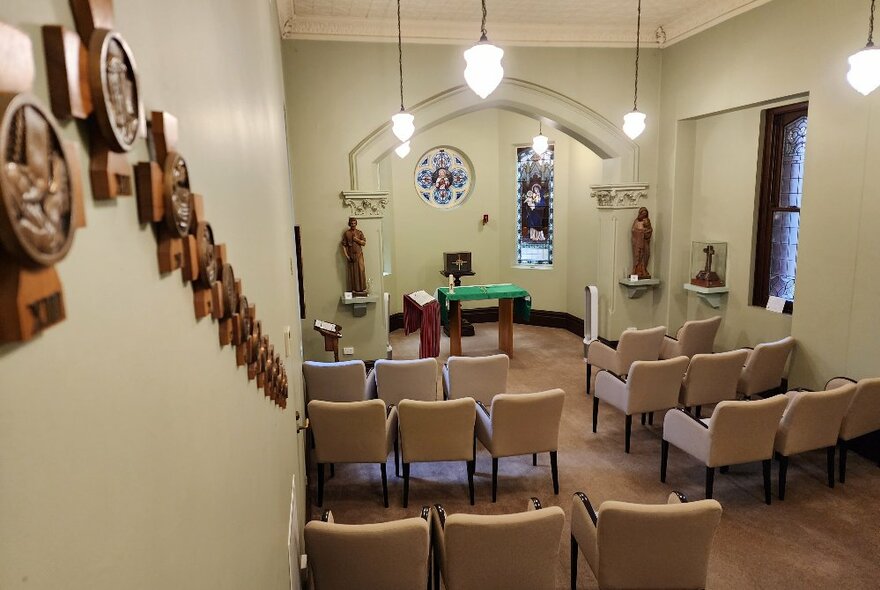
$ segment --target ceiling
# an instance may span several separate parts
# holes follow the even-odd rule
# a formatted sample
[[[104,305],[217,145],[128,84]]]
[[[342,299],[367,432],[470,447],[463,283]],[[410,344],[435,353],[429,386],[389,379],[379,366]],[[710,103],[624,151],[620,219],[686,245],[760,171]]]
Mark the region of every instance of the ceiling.
[[[634,44],[636,24],[637,0],[487,0],[489,40],[501,44],[560,46],[629,46]],[[279,21],[283,38],[326,39],[361,41],[396,41],[396,0],[278,0]],[[643,43],[662,45],[672,44],[771,0],[642,0],[641,39]],[[473,43],[480,35],[481,4],[479,0],[401,0],[403,38],[408,41],[427,43]]]

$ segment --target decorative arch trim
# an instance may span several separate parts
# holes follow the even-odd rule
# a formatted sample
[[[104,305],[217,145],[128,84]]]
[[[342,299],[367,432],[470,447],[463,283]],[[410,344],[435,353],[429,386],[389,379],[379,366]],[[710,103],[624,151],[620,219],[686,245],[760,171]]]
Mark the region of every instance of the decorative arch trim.
[[[409,109],[418,119],[417,133],[426,131],[437,125],[466,114],[484,109],[497,108],[540,119],[546,124],[561,131],[580,142],[603,159],[606,164],[603,168],[603,184],[629,183],[638,181],[639,161],[639,146],[628,138],[616,125],[594,110],[572,98],[546,87],[525,80],[509,77],[504,79],[488,100],[477,101],[468,87],[464,85],[455,86],[421,101]],[[381,189],[377,163],[387,156],[400,143],[391,132],[391,122],[385,122],[361,140],[349,153],[350,187],[352,191]]]

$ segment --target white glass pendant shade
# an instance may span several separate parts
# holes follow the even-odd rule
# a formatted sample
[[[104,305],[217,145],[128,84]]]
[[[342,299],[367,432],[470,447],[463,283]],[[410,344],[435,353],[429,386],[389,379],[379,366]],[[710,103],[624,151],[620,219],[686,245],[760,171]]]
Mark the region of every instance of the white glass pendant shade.
[[[848,58],[850,68],[847,74],[847,80],[853,88],[864,95],[868,95],[880,85],[880,48],[870,45]]]
[[[463,53],[467,63],[464,75],[468,86],[479,96],[484,99],[495,90],[503,78],[504,72],[501,62],[504,53],[502,49],[482,40]]]
[[[412,136],[414,132],[414,116],[404,111],[402,111],[392,116],[392,121],[393,125],[392,130],[395,136],[402,142],[407,142]]]
[[[646,126],[646,116],[644,113],[634,110],[624,116],[623,132],[631,139],[636,139],[644,130]]]
[[[395,148],[395,153],[401,158],[405,158],[410,152],[411,147],[409,141],[407,141]]]
[[[542,154],[548,149],[549,145],[549,141],[548,137],[544,136],[543,134],[539,134],[533,138],[533,142],[532,147],[533,151],[538,155]]]

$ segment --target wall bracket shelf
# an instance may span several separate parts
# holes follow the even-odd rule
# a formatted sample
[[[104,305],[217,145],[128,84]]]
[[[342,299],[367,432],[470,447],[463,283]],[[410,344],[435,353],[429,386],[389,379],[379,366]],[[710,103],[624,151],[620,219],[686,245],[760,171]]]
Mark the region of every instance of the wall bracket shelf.
[[[683,284],[685,290],[695,293],[713,308],[717,309],[720,307],[722,296],[726,295],[729,291],[729,287],[704,287],[688,283]]]
[[[362,317],[366,315],[367,309],[367,304],[373,303],[377,303],[380,298],[376,295],[370,295],[347,298],[343,295],[340,299],[341,303],[347,305],[351,305],[352,313],[354,317]]]
[[[650,289],[652,289],[660,284],[660,280],[655,278],[636,280],[627,279],[619,279],[618,283],[627,288],[627,297],[631,299],[639,298],[643,295]]]

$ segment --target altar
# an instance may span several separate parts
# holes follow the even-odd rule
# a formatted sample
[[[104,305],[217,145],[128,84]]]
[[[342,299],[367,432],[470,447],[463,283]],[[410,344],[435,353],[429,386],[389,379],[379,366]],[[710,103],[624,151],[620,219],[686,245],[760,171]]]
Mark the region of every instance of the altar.
[[[513,322],[514,312],[520,321],[528,321],[531,309],[531,299],[529,293],[521,287],[510,283],[502,284],[479,285],[456,287],[452,291],[448,288],[438,288],[437,297],[440,305],[441,323],[449,326],[450,342],[450,355],[461,355],[461,301],[498,299],[498,348],[513,358]]]

